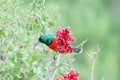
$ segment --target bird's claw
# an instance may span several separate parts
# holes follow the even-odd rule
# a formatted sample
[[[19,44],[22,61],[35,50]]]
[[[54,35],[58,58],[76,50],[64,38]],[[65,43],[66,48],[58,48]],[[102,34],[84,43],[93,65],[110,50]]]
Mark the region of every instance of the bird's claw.
[[[55,62],[58,58],[60,56],[58,55],[60,54],[56,54],[53,58]]]

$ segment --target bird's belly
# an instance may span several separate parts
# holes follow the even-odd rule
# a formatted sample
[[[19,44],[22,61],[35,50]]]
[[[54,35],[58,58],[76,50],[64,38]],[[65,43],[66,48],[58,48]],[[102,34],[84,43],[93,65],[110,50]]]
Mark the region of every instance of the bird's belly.
[[[56,38],[53,38],[52,41],[52,43],[48,45],[49,48],[56,51],[57,49],[57,45]]]

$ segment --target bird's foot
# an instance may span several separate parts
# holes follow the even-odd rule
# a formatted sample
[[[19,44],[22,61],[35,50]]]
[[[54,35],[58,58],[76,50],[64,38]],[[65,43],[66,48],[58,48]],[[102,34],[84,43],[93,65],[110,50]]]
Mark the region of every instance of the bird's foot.
[[[57,54],[53,57],[54,61],[58,60],[59,56],[59,54]]]
[[[59,64],[59,60],[60,54],[56,54],[54,57],[54,61],[55,61],[57,67]]]

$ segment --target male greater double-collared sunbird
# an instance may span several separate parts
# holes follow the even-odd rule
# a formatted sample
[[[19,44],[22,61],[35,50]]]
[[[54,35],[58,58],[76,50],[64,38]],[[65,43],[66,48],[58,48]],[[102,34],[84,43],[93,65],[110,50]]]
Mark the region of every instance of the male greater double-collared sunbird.
[[[69,27],[65,28],[58,28],[58,32],[57,30],[56,34],[41,34],[39,37],[38,42],[35,46],[39,43],[41,43],[45,44],[51,49],[55,51],[63,54],[64,53],[78,53],[82,52],[82,48],[83,44],[87,41],[84,41],[76,47],[75,47],[69,43],[71,42],[69,41],[75,41],[75,38],[73,37]]]

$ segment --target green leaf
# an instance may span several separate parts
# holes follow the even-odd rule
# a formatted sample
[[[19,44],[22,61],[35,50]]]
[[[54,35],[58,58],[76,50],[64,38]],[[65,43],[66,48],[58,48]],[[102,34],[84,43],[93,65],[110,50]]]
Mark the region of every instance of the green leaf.
[[[50,27],[53,27],[55,25],[54,22],[50,21],[48,23]]]

